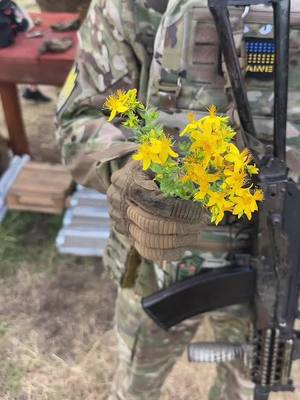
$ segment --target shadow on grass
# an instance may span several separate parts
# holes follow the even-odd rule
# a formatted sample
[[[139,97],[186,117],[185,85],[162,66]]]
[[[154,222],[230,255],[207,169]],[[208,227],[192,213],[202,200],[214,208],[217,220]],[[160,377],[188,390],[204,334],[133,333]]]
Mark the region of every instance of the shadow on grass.
[[[56,271],[58,265],[65,264],[82,265],[80,266],[94,265],[95,267],[100,263],[99,259],[76,257],[65,255],[59,255],[55,247],[55,239],[62,223],[62,216],[48,215],[39,213],[15,212],[10,211],[0,227],[0,278],[5,278],[15,274],[20,268],[24,268],[31,273],[44,271],[51,272]]]
[[[62,216],[51,216],[43,214],[20,212],[9,212],[0,228],[0,277],[3,278],[15,274],[20,267],[26,265],[33,272],[42,269],[52,269],[54,258],[58,257],[54,244],[57,233],[61,225]]]

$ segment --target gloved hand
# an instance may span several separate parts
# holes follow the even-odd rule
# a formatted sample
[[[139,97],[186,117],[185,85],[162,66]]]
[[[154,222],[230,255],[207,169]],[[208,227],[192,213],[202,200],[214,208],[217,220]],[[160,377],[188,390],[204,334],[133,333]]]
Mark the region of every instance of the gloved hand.
[[[115,229],[119,232],[129,236],[140,255],[154,261],[169,261],[179,259],[183,254],[186,248],[195,246],[198,234],[208,222],[208,213],[199,203],[173,198],[165,198],[153,180],[151,172],[143,171],[139,162],[131,160],[122,168],[112,175],[112,183],[107,193],[110,204],[110,215]]]

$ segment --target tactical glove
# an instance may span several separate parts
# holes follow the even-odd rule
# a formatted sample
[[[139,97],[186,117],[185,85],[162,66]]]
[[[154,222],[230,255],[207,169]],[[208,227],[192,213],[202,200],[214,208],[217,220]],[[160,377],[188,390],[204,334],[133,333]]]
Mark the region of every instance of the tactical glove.
[[[167,261],[179,259],[187,248],[195,245],[199,233],[208,222],[208,215],[206,211],[199,203],[173,198],[165,198],[153,180],[151,173],[142,170],[138,162],[131,160],[125,166],[112,175],[112,183],[107,193],[110,204],[110,215],[115,229],[119,232],[129,236],[140,255],[154,261]]]

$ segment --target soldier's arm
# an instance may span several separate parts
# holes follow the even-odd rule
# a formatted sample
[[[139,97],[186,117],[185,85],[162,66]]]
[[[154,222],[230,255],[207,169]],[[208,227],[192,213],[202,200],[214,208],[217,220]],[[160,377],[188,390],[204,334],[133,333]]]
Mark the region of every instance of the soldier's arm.
[[[57,135],[61,146],[63,159],[76,181],[86,186],[105,192],[110,183],[111,172],[120,167],[129,154],[133,152],[136,146],[130,139],[128,134],[122,126],[115,126],[107,122],[103,112],[103,104],[108,95],[120,88],[125,90],[138,86],[138,79],[139,73],[135,56],[125,37],[118,5],[119,0],[109,0],[105,1],[93,0],[89,13],[79,33],[79,47],[76,62],[67,80],[60,96],[57,114]]]

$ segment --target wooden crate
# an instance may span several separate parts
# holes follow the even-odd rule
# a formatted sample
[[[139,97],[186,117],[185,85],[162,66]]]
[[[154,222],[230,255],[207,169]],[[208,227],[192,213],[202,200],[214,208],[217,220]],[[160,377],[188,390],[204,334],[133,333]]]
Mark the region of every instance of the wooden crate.
[[[71,175],[64,166],[35,162],[28,162],[19,174],[8,193],[6,201],[9,209],[18,210],[41,212],[53,214],[59,214],[64,210],[66,199],[73,187]]]

